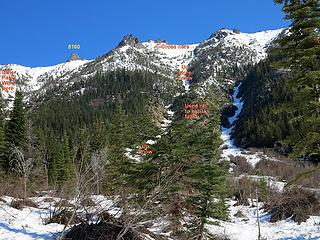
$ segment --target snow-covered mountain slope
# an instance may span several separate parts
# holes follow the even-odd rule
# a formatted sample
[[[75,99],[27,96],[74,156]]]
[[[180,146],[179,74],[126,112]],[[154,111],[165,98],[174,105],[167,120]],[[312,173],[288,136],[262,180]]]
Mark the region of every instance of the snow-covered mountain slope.
[[[272,42],[274,40],[281,34],[284,29],[273,30],[265,31],[254,33],[242,33],[236,30],[221,29],[221,30],[216,32],[210,36],[208,40],[204,41],[203,43],[199,45],[199,50],[196,51],[201,53],[201,51],[216,47],[220,44],[231,47],[247,48],[256,53],[256,55],[253,59],[253,61],[258,62],[266,57],[266,51],[268,47]]]
[[[94,61],[87,65],[85,69],[83,69],[82,74],[84,76],[92,76],[98,71],[103,72],[123,68],[130,70],[147,70],[161,74],[170,78],[175,78],[180,65],[185,64],[193,59],[193,51],[199,44],[183,45],[179,45],[167,44],[163,42],[156,42],[151,40],[147,42],[140,42],[136,37],[129,35],[124,37],[117,47],[108,53],[98,58]]]
[[[228,94],[226,90],[230,88],[235,82],[245,76],[252,66],[258,62],[266,58],[268,49],[284,30],[285,29],[274,30],[255,33],[242,33],[236,30],[231,30],[223,29],[211,35],[209,39],[200,44],[195,50],[195,58],[191,65],[194,67],[194,76],[197,92],[199,94],[205,95],[213,85],[214,90],[225,90],[225,94]]]
[[[15,82],[13,90],[6,91],[2,91],[2,94],[5,99],[10,101],[14,99],[16,90],[19,89],[23,91],[24,93],[29,94],[38,90],[44,85],[53,81],[57,80],[62,81],[71,77],[71,75],[78,71],[86,64],[91,61],[85,60],[76,60],[52,66],[42,67],[28,67],[16,64],[0,65],[0,78],[3,79],[2,77],[6,75],[2,73],[2,70],[12,72],[14,72],[15,80],[12,80]],[[3,84],[3,82],[0,83]]]
[[[172,94],[178,94],[185,91],[182,84],[184,82],[178,79],[182,66],[188,66],[193,72],[193,79],[190,83],[198,94],[206,95],[213,86],[215,91],[226,92],[222,97],[227,98],[226,90],[237,80],[245,75],[252,65],[265,58],[267,48],[279,35],[283,30],[279,30],[267,31],[249,34],[247,33],[241,33],[235,30],[222,29],[211,35],[210,38],[199,44],[170,44],[164,41],[153,41],[141,42],[135,37],[131,35],[125,36],[118,46],[109,52],[91,61],[79,60],[72,61],[54,66],[44,67],[30,68],[12,64],[8,65],[0,66],[0,69],[10,69],[17,72],[17,82],[16,86],[22,89],[27,95],[27,99],[31,99],[30,96],[42,96],[46,95],[48,88],[54,87],[58,95],[60,90],[65,90],[75,82],[88,80],[96,74],[110,71],[121,68],[125,68],[128,70],[147,70],[158,74],[164,77],[158,81],[158,85],[165,91],[172,91]],[[2,91],[3,95],[5,99],[13,99],[15,91],[12,91]],[[184,81],[185,85],[185,89],[188,89],[188,82]],[[37,101],[44,99],[46,97],[39,97]]]
[[[193,51],[199,44],[183,45],[168,44],[164,42],[156,42],[151,40],[146,42],[141,42],[135,37],[131,35],[124,37],[117,47],[108,53],[98,58],[86,66],[79,74],[80,78],[88,78],[93,76],[98,72],[106,72],[121,68],[124,68],[128,70],[145,70],[156,73],[169,79],[158,83],[166,89],[175,89],[175,91],[183,91],[181,80],[178,80],[178,72],[181,66],[189,64],[192,60],[194,56]],[[73,78],[72,81],[76,81]]]

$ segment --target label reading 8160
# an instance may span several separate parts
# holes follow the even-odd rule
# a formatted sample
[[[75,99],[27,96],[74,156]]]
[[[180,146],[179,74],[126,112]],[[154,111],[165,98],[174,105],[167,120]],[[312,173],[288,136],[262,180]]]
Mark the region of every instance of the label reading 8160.
[[[68,47],[68,49],[80,49],[80,44],[69,44]]]

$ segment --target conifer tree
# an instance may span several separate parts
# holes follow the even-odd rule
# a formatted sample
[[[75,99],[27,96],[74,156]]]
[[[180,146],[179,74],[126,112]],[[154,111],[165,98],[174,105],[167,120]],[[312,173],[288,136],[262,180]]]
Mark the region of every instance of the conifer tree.
[[[13,109],[10,115],[10,119],[8,122],[6,132],[6,141],[11,144],[13,144],[17,147],[18,147],[22,146],[25,140],[26,135],[25,137],[26,129],[25,124],[26,120],[24,107],[23,104],[23,97],[21,92],[17,92],[16,95],[14,103]]]
[[[134,133],[132,128],[130,122],[129,118],[123,106],[123,103],[121,103],[116,105],[116,109],[114,115],[114,116],[111,122],[111,130],[110,128],[111,139],[112,143],[122,147],[120,148],[128,147],[126,146],[131,144],[129,143],[133,143]]]
[[[287,80],[293,94],[293,101],[286,105],[287,111],[293,113],[293,117],[290,120],[294,127],[296,133],[291,136],[289,140],[292,144],[294,149],[293,155],[298,156],[306,156],[314,155],[320,157],[320,71],[320,35],[319,31],[320,27],[320,2],[316,0],[275,0],[276,3],[283,4],[283,10],[286,15],[286,19],[293,20],[288,34],[279,41],[280,47],[276,49],[276,53],[281,55],[282,59],[277,63],[276,67],[289,69],[290,73]]]
[[[188,239],[198,236],[206,236],[204,226],[207,222],[209,217],[213,217],[219,219],[226,219],[227,213],[224,199],[226,195],[226,188],[225,184],[226,170],[225,166],[219,162],[220,156],[219,146],[221,145],[220,135],[219,116],[216,109],[212,107],[210,116],[206,117],[203,116],[196,120],[180,120],[173,123],[170,128],[168,134],[162,137],[154,147],[155,153],[139,163],[137,168],[126,168],[130,183],[145,194],[147,190],[151,191],[156,188],[159,192],[159,199],[164,207],[163,214],[169,217],[173,234]],[[187,212],[195,217],[194,221],[185,226],[181,224]],[[189,231],[181,236],[183,227],[186,227]]]
[[[58,183],[62,183],[71,179],[73,175],[73,169],[74,171],[72,160],[71,151],[69,141],[67,134],[64,134],[63,140],[60,148],[60,152],[59,157],[57,160],[57,179]]]
[[[10,119],[7,124],[5,135],[6,143],[6,154],[5,158],[6,158],[5,168],[9,170],[8,160],[9,162],[10,154],[10,149],[13,147],[21,147],[24,145],[26,138],[26,119],[25,112],[23,104],[23,97],[21,92],[17,92],[16,95],[14,103],[13,109],[10,115]]]

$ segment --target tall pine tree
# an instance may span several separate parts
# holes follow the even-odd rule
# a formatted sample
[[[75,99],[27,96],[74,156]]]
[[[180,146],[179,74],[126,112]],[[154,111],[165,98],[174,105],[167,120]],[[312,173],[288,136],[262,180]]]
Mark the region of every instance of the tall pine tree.
[[[13,146],[18,147],[23,147],[26,139],[26,119],[24,107],[23,102],[23,96],[21,92],[16,92],[16,94],[13,109],[10,115],[10,120],[8,121],[5,133],[6,147],[6,154],[5,158],[4,168],[8,170],[9,168],[9,159],[11,154],[10,150]]]
[[[294,97],[292,101],[285,105],[286,111],[294,114],[289,121],[294,125],[295,132],[288,140],[293,146],[293,155],[298,156],[309,156],[320,157],[320,64],[320,35],[319,31],[320,27],[320,2],[317,0],[275,0],[276,3],[283,4],[283,10],[286,15],[286,19],[293,20],[288,34],[282,38],[279,42],[280,47],[276,49],[276,53],[283,57],[275,66],[282,68],[289,69],[290,73],[287,79],[288,84],[291,88]]]
[[[10,119],[8,122],[6,132],[6,141],[18,147],[18,146],[22,146],[25,141],[26,134],[25,136],[26,130],[25,123],[26,121],[25,112],[23,104],[23,97],[21,92],[17,92],[16,95],[13,109],[10,115]]]
[[[57,170],[57,179],[58,183],[62,183],[67,181],[71,179],[73,176],[73,171],[74,171],[72,159],[70,146],[69,139],[67,135],[68,134],[64,134],[63,140],[60,149],[60,154],[57,160],[56,166]]]

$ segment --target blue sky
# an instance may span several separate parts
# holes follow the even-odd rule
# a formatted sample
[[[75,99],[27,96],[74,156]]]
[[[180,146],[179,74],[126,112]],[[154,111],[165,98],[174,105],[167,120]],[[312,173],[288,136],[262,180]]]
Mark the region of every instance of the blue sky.
[[[284,27],[290,24],[283,19],[283,14],[280,6],[274,4],[272,0],[192,0],[101,0],[29,0],[25,1],[19,0],[3,0],[1,5],[0,21],[1,25],[0,46],[0,64],[16,63],[28,66],[45,66],[57,64],[65,61],[71,53],[76,52],[81,58],[92,59],[109,51],[119,43],[124,35],[132,34],[138,37],[141,42],[150,39],[164,39],[173,44],[196,43],[205,40],[214,32],[222,28],[236,28],[244,32],[253,32]],[[68,44],[80,44],[80,50],[68,50]]]

